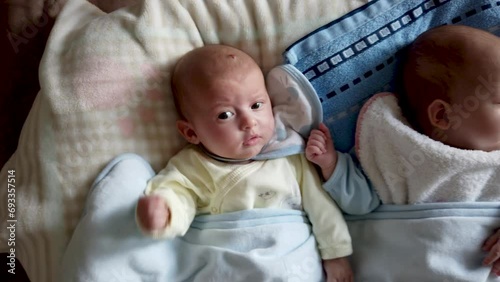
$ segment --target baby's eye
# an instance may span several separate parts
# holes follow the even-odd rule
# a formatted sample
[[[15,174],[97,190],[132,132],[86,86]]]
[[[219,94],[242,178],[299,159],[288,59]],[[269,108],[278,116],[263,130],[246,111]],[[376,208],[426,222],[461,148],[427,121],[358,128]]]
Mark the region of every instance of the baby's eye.
[[[234,113],[230,112],[224,112],[218,115],[218,119],[219,119],[223,120],[228,119],[233,116],[234,116]]]
[[[258,109],[262,107],[263,105],[263,103],[261,102],[255,102],[257,103],[253,104],[251,108],[254,109]]]

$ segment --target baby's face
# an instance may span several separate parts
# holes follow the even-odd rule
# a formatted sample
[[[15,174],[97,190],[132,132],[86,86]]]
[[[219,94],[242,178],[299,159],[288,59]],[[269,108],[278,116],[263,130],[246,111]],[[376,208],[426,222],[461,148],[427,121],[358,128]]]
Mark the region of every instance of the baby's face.
[[[448,142],[456,145],[461,148],[487,151],[500,150],[500,51],[497,58],[488,57],[489,63],[482,60],[478,60],[478,65],[483,66],[478,68],[471,68],[464,79],[460,80],[452,90],[452,110],[448,115],[451,128]]]
[[[265,82],[261,71],[257,66],[241,74],[228,75],[223,78],[217,78],[208,89],[198,89],[194,91],[203,91],[202,94],[195,93],[187,94],[186,100],[188,107],[188,118],[201,144],[212,153],[226,158],[239,159],[246,159],[257,155],[270,140],[274,133],[274,120],[271,103],[265,86]]]

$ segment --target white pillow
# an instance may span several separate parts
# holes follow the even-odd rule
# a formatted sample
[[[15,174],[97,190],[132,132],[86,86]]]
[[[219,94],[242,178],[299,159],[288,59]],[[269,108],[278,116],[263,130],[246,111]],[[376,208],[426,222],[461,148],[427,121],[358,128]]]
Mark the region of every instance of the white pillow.
[[[0,251],[10,253],[12,247],[16,257],[22,262],[31,281],[54,281],[60,265],[60,260],[80,216],[87,192],[97,174],[113,157],[125,152],[134,152],[148,160],[156,171],[162,168],[170,157],[185,144],[174,129],[176,116],[169,89],[170,69],[178,58],[191,49],[207,44],[220,43],[234,46],[245,51],[255,58],[265,72],[282,62],[282,54],[288,46],[308,33],[368,1],[366,0],[317,0],[311,1],[275,0],[194,0],[176,1],[146,0],[142,3],[107,14],[84,0],[69,0],[58,17],[47,44],[39,71],[41,88],[22,131],[17,151],[1,171],[0,178],[6,188],[10,170],[15,172],[15,222],[6,222],[10,215],[6,207],[0,209],[0,229],[5,230],[11,224],[15,224],[15,246],[8,246],[10,232],[1,232]],[[8,189],[0,189],[0,201],[7,204]]]

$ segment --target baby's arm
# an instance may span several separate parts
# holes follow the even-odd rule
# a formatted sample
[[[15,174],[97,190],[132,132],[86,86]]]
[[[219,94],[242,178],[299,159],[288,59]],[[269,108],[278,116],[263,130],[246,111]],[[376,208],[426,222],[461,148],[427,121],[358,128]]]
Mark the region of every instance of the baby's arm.
[[[325,124],[321,123],[318,129],[313,129],[308,139],[305,152],[306,158],[320,167],[322,175],[325,180],[329,179],[332,175],[336,167],[338,158],[331,135],[328,129]]]
[[[495,233],[488,238],[484,243],[483,246],[483,250],[488,252],[488,254],[484,260],[483,259],[483,264],[485,265],[492,266],[492,271],[495,275],[500,276],[500,229],[497,229]]]
[[[146,191],[147,196],[140,198],[137,204],[136,211],[136,217],[137,223],[142,232],[154,238],[173,238],[178,236],[182,236],[187,232],[196,212],[196,202],[194,197],[188,189],[181,187],[177,187],[171,183],[164,185],[156,186],[150,182]],[[175,187],[169,187],[170,184]]]
[[[144,196],[139,199],[137,207],[137,219],[141,227],[148,233],[153,233],[160,230],[164,229],[168,224],[170,220],[170,214],[169,209],[167,205],[163,199],[159,196],[153,195]]]
[[[144,234],[156,238],[173,238],[179,236],[183,236],[187,231],[196,213],[196,194],[192,190],[193,187],[189,186],[190,182],[185,179],[182,173],[177,170],[177,167],[169,163],[167,167],[149,181],[145,190],[146,196],[139,198],[136,208],[136,217],[137,225]]]
[[[301,165],[297,169],[302,174],[300,183],[303,207],[312,225],[312,229],[317,242],[319,251],[323,260],[323,265],[328,277],[328,281],[352,281],[352,271],[346,257],[352,254],[352,244],[347,225],[341,211],[332,199],[321,186],[321,181],[312,163],[302,155],[300,158]]]
[[[324,180],[323,187],[345,213],[352,214],[366,214],[370,212],[380,205],[380,201],[378,196],[372,188],[367,178],[349,154],[337,152],[335,149],[334,144],[328,129],[324,124],[320,124],[319,130],[312,130],[306,148],[306,157],[309,161],[318,165],[321,169]]]

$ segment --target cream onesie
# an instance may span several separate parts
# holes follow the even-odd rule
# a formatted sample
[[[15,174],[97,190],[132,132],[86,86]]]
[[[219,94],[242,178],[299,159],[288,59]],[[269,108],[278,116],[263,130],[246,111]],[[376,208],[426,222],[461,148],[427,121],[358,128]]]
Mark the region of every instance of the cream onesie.
[[[296,209],[305,211],[313,227],[312,229],[318,244],[322,259],[329,259],[348,256],[352,253],[351,239],[343,215],[333,200],[323,189],[318,175],[313,165],[301,154],[262,161],[253,161],[242,164],[227,163],[216,160],[205,154],[198,146],[189,145],[170,160],[166,167],[150,180],[145,191],[147,195],[159,195],[164,199],[170,210],[170,223],[165,229],[150,235],[159,238],[171,238],[184,235],[187,231],[195,215],[202,214],[217,214],[259,208]]]

